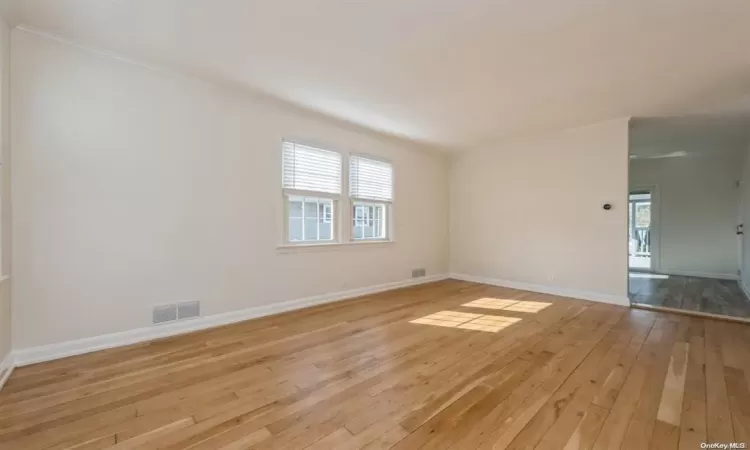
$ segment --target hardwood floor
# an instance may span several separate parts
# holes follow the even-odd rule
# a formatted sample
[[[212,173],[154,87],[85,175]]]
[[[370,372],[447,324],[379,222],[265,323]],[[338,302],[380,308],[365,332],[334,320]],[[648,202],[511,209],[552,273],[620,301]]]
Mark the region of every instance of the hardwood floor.
[[[750,326],[627,308],[451,280],[447,280],[157,341],[17,369],[0,395],[0,449],[153,449],[376,449],[575,448],[600,449],[698,449],[701,442],[750,442]]]
[[[750,319],[750,301],[741,290],[737,281],[692,277],[630,272],[629,294],[633,302],[654,306],[660,306],[698,312]]]

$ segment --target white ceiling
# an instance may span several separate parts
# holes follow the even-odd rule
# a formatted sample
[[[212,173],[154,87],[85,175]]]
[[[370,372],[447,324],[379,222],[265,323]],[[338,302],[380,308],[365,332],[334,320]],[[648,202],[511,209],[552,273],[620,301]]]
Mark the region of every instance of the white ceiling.
[[[707,102],[733,98],[750,92],[750,1],[746,0],[448,0],[3,0],[9,21],[25,24],[83,44],[223,82],[239,84],[308,108],[379,131],[450,149],[466,148],[508,136],[595,122],[616,117],[669,113]]]

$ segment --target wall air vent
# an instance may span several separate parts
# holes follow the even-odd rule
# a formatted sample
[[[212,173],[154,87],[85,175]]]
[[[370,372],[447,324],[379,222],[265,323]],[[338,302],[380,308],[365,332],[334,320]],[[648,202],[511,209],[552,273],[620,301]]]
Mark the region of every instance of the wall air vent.
[[[196,317],[200,316],[200,302],[196,301],[191,302],[178,303],[177,307],[177,318],[182,319]]]
[[[153,312],[153,323],[155,324],[173,321],[177,319],[177,305],[173,304],[171,305],[159,305],[154,307]]]

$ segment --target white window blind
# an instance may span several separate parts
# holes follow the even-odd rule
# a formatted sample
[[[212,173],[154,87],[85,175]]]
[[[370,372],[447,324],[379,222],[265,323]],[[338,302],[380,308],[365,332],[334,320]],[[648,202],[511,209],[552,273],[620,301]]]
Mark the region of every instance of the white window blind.
[[[283,141],[283,188],[288,189],[335,194],[341,194],[341,155],[336,152],[303,145],[287,141]]]
[[[349,182],[350,180],[350,196],[354,198],[363,199],[385,201],[392,201],[393,197],[393,172],[392,165],[389,163],[360,156],[352,155],[350,159]]]

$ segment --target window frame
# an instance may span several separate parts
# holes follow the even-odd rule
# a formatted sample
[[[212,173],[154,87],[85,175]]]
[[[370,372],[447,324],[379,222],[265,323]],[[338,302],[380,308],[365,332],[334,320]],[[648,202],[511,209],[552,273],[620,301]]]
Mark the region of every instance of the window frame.
[[[347,175],[345,181],[349,209],[348,234],[348,238],[349,242],[357,245],[370,243],[387,242],[394,242],[394,232],[395,224],[393,212],[394,208],[396,185],[396,171],[394,165],[390,160],[370,154],[353,152],[346,155],[346,162],[344,165]],[[351,188],[349,174],[350,160],[352,156],[382,162],[388,164],[391,170],[391,201],[356,197],[351,195]],[[383,220],[384,232],[384,237],[372,238],[361,238],[355,239],[354,235],[355,221],[355,212],[354,208],[357,204],[364,205],[382,206],[385,217]]]
[[[335,219],[335,213],[337,210],[337,200],[331,196],[323,195],[319,193],[305,191],[289,190],[285,190],[283,197],[284,209],[284,245],[289,246],[322,245],[333,245],[337,243],[337,232],[338,226]],[[316,220],[316,225],[318,229],[318,237],[320,234],[320,225],[330,223],[331,225],[331,234],[332,238],[328,240],[316,239],[318,240],[290,240],[290,228],[291,215],[290,206],[292,197],[301,197],[305,199],[331,200],[331,211],[333,220],[330,222],[321,222],[322,217],[319,214]],[[306,227],[305,220],[307,219],[304,214],[305,202],[303,201],[302,209],[303,213],[302,218],[302,228]],[[326,204],[318,203],[318,205],[328,206]]]
[[[276,247],[281,253],[294,252],[301,249],[334,248],[349,246],[364,246],[391,243],[395,242],[394,235],[394,199],[387,201],[357,198],[350,195],[350,184],[349,175],[350,157],[355,156],[385,162],[391,166],[392,174],[392,197],[395,197],[395,168],[392,162],[383,158],[363,153],[353,152],[345,152],[338,150],[333,146],[296,139],[285,138],[281,140],[279,149],[280,155],[279,162],[281,166],[280,175],[281,179],[280,212],[282,225],[280,229],[280,244]],[[284,188],[284,170],[283,163],[285,142],[311,147],[331,152],[338,153],[341,159],[341,193],[337,194]],[[332,239],[327,241],[317,240],[291,241],[290,236],[290,197],[298,197],[327,199],[331,200],[330,222],[323,222],[319,219],[318,223],[330,223],[332,227]],[[385,216],[383,220],[384,232],[384,238],[354,238],[354,221],[355,217],[354,208],[355,204],[369,204],[375,206],[383,206]]]
[[[354,243],[381,242],[387,242],[391,241],[389,232],[390,228],[390,203],[376,201],[352,199],[350,203],[351,216],[350,225],[350,240]],[[382,208],[383,216],[379,220],[383,229],[383,236],[375,237],[368,237],[356,238],[355,228],[362,227],[364,236],[364,228],[367,227],[370,221],[374,229],[376,220],[374,208]],[[361,207],[365,208],[365,212],[362,225],[357,224],[356,209]],[[372,214],[369,213],[372,209]]]

